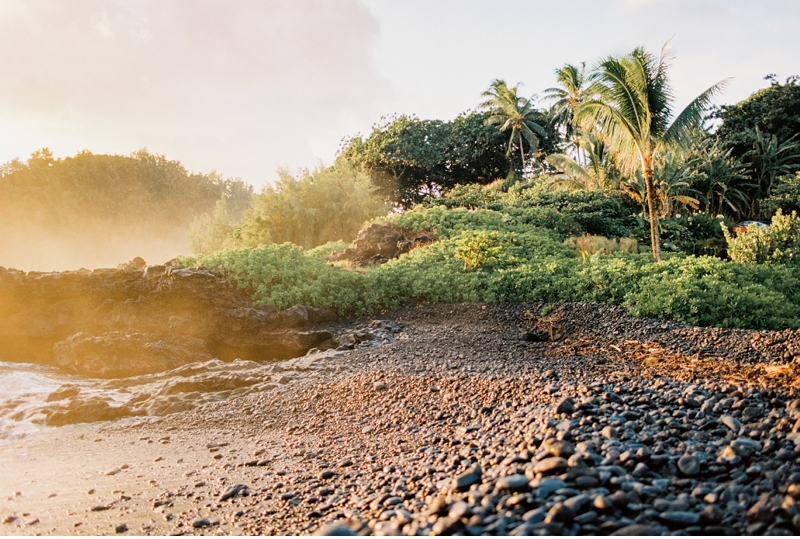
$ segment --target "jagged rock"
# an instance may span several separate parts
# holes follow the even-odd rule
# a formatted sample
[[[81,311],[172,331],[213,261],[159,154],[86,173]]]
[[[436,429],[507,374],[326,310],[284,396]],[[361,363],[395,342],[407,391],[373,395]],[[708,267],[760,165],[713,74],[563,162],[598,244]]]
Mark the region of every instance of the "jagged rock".
[[[361,230],[352,245],[343,251],[335,251],[326,259],[330,262],[341,261],[348,261],[356,265],[380,264],[409,251],[413,248],[428,244],[433,241],[432,235],[422,234],[410,239],[406,235],[405,231],[393,223],[389,222],[374,223]]]
[[[333,346],[330,332],[315,330],[313,326],[334,321],[338,318],[333,310],[302,306],[280,311],[271,306],[253,306],[249,291],[232,286],[219,272],[201,268],[185,268],[176,263],[148,266],[140,258],[116,268],[43,273],[0,268],[0,358],[62,366],[76,372],[98,376],[125,376],[173,368],[177,365],[216,357],[228,361],[236,359],[285,359],[302,356],[311,348],[327,349]],[[112,353],[106,362],[101,351]],[[122,337],[114,332],[138,337]]]
[[[208,361],[212,358],[201,340],[186,335],[156,335],[137,333],[110,332],[97,336],[78,333],[58,343],[54,347],[56,364],[66,370],[94,377],[109,378],[126,377],[169,370],[185,364],[197,361]]]

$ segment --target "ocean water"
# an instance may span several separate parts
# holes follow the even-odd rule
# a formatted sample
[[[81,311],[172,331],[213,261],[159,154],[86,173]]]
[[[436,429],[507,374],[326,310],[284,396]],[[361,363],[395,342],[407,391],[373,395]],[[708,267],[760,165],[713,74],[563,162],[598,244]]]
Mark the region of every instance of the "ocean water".
[[[273,390],[278,385],[303,374],[292,371],[300,366],[300,371],[315,368],[342,353],[331,350],[277,363],[263,363],[241,360],[226,362],[217,359],[192,363],[161,373],[114,379],[95,379],[65,373],[54,367],[12,362],[0,362],[0,443],[6,443],[57,427],[47,426],[48,417],[69,415],[68,423],[99,421],[98,416],[82,410],[107,406],[114,407],[123,416],[159,416],[185,411],[200,405],[243,396],[252,392]]]
[[[44,428],[41,424],[37,424],[38,414],[46,404],[47,397],[65,384],[92,385],[90,381],[63,374],[56,368],[23,363],[0,362],[0,442],[22,438],[40,431]]]

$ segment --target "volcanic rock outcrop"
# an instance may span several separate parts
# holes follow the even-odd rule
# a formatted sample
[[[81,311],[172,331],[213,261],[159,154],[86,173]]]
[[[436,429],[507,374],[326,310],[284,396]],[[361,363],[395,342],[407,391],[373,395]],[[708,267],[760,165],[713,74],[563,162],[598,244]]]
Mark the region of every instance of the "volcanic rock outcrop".
[[[314,327],[337,319],[332,310],[298,306],[282,311],[270,306],[255,307],[246,291],[232,287],[220,273],[204,269],[164,266],[146,266],[140,258],[115,269],[83,270],[45,273],[0,268],[0,358],[6,361],[20,361],[56,365],[73,372],[94,376],[115,377],[164,371],[186,363],[216,357],[226,361],[241,358],[253,360],[284,359],[302,355],[312,348],[324,349],[333,346],[331,332]]]
[[[333,252],[327,259],[328,262],[347,261],[357,266],[361,266],[373,264],[381,264],[408,252],[413,248],[432,243],[434,239],[432,233],[420,233],[410,236],[405,230],[391,222],[374,223],[360,231],[352,246],[342,251]]]

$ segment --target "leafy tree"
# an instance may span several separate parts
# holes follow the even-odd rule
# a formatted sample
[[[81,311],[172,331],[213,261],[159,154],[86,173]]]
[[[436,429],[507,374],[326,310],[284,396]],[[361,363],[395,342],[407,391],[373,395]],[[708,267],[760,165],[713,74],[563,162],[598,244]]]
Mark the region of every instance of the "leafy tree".
[[[732,155],[732,149],[725,149],[718,138],[710,137],[698,144],[693,145],[693,157],[688,160],[687,167],[689,171],[692,187],[697,191],[700,202],[699,210],[714,215],[722,214],[738,218],[745,214],[750,199],[747,193],[751,185],[743,163]]]
[[[366,174],[359,172],[346,163],[340,163],[333,167],[302,171],[296,178],[284,169],[279,171],[280,180],[273,186],[269,186],[253,198],[252,205],[245,215],[244,222],[226,239],[226,245],[232,247],[252,246],[290,242],[308,249],[336,240],[353,240],[364,222],[388,213],[390,207],[375,194],[375,188]]]
[[[347,162],[369,175],[383,197],[408,207],[457,184],[475,183],[487,184],[508,174],[511,164],[505,153],[505,138],[498,130],[485,124],[489,114],[484,112],[472,112],[461,115],[452,121],[422,120],[412,116],[387,117],[374,126],[371,134],[366,139],[359,137],[344,140],[337,158],[337,162]]]
[[[744,157],[749,163],[754,176],[755,192],[752,201],[751,214],[756,216],[759,212],[756,207],[761,197],[770,197],[773,183],[778,176],[792,173],[800,167],[800,144],[792,137],[779,143],[777,135],[763,135],[757,126],[755,132],[756,137],[751,150],[745,153]]]
[[[767,137],[776,136],[778,144],[783,143],[800,133],[800,86],[798,76],[788,77],[785,84],[780,84],[771,77],[772,83],[769,87],[759,90],[746,99],[734,105],[722,106],[714,112],[714,116],[722,121],[716,132],[725,149],[731,149],[733,157],[744,158],[746,153],[750,152],[757,138],[756,128]]]
[[[763,213],[771,216],[780,209],[786,215],[796,212],[800,213],[800,172],[793,175],[781,176],[776,182],[773,188],[771,196],[761,201],[761,209]]]
[[[684,139],[691,129],[701,125],[703,111],[707,108],[713,95],[723,87],[724,83],[715,84],[696,98],[679,114],[672,120],[673,111],[672,106],[673,97],[668,76],[668,53],[665,45],[659,58],[640,47],[625,57],[619,58],[609,57],[601,61],[590,77],[592,83],[588,91],[591,96],[578,108],[577,119],[586,129],[598,129],[614,152],[620,165],[630,172],[641,170],[646,189],[646,196],[650,219],[652,250],[655,262],[661,259],[654,181],[654,158],[669,145]]]
[[[215,172],[204,174],[190,173],[178,162],[142,149],[128,156],[95,154],[85,151],[59,160],[45,147],[34,153],[26,163],[15,159],[0,168],[0,265],[13,265],[37,269],[113,265],[136,256],[166,260],[187,249],[187,234],[192,223],[198,216],[212,211],[217,200],[223,195],[247,198],[253,189],[242,181],[225,179]]]
[[[531,153],[536,154],[539,146],[539,140],[537,136],[546,137],[548,132],[538,122],[537,112],[529,99],[518,96],[518,85],[513,87],[509,88],[504,80],[496,79],[491,83],[490,88],[482,95],[488,98],[480,107],[491,112],[486,124],[499,126],[501,132],[510,131],[507,148],[507,155],[510,155],[515,144],[519,150],[523,171],[525,168],[525,143],[527,142]]]

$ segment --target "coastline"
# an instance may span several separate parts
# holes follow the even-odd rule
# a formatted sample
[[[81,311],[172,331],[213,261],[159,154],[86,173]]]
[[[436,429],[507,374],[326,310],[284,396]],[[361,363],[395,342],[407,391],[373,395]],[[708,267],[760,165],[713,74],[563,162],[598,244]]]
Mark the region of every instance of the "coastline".
[[[543,305],[442,305],[410,307],[383,317],[405,326],[392,343],[347,351],[328,360],[328,369],[302,371],[304,376],[284,386],[162,417],[66,426],[0,446],[0,467],[4,468],[0,533],[14,535],[308,534],[336,521],[353,533],[527,533],[610,532],[637,525],[639,533],[665,531],[761,533],[770,530],[793,532],[791,509],[780,509],[800,482],[792,433],[796,380],[793,362],[780,359],[798,332],[743,332],[693,328],[651,320],[632,319],[616,308],[574,305],[559,306],[549,317],[550,339],[547,318],[535,316]],[[707,340],[728,356],[691,352]],[[755,443],[734,455],[739,443],[744,438]],[[453,482],[465,476],[472,482],[463,489]],[[703,467],[697,473],[686,462]]]

